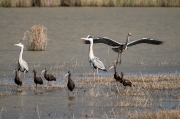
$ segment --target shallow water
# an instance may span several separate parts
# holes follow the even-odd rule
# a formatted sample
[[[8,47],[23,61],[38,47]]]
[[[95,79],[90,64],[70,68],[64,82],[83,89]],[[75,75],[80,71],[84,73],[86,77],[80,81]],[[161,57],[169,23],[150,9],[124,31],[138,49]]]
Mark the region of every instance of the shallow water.
[[[41,24],[45,26],[48,30],[48,38],[50,39],[46,51],[36,52],[28,51],[24,51],[23,58],[27,61],[30,70],[26,76],[27,78],[24,84],[30,85],[34,85],[32,71],[35,68],[38,72],[38,76],[41,76],[40,72],[46,67],[47,67],[49,73],[54,74],[57,78],[57,82],[53,83],[56,85],[64,84],[68,81],[63,77],[70,69],[76,81],[83,79],[81,78],[92,76],[92,70],[89,65],[88,58],[88,45],[83,44],[80,38],[90,35],[94,37],[105,36],[124,43],[128,32],[132,32],[132,36],[129,41],[144,37],[148,37],[164,41],[164,45],[156,46],[144,44],[131,47],[122,55],[122,65],[117,68],[118,72],[123,71],[127,77],[127,75],[142,75],[151,74],[155,75],[171,73],[172,74],[179,75],[180,69],[180,54],[179,49],[180,43],[178,39],[178,35],[180,30],[180,14],[179,12],[180,8],[105,8],[91,7],[61,8],[57,8],[0,8],[0,53],[0,76],[1,84],[13,84],[14,74],[12,73],[16,66],[20,48],[13,45],[20,42],[21,42],[25,31],[29,29],[32,25]],[[113,109],[107,109],[105,112],[100,109],[90,105],[100,100],[92,97],[88,97],[90,102],[84,102],[87,106],[83,106],[80,100],[77,96],[74,100],[67,100],[67,92],[63,92],[62,90],[56,90],[51,93],[47,92],[37,95],[31,90],[29,91],[24,91],[18,95],[13,95],[0,99],[1,104],[0,108],[4,107],[8,110],[7,112],[3,111],[3,118],[12,118],[13,114],[17,118],[38,118],[36,110],[37,104],[38,104],[41,111],[41,118],[73,118],[72,116],[74,113],[74,118],[85,118],[87,116],[100,118]],[[103,44],[96,44],[94,47],[94,54],[102,60],[108,70],[118,55],[112,51],[111,48]],[[88,113],[92,110],[99,110],[99,114],[95,113],[95,116],[89,115],[82,116],[80,113],[85,108]],[[108,77],[113,75],[113,70],[106,73],[99,71],[100,77]],[[171,109],[172,103],[166,103],[161,107]],[[118,109],[122,114],[127,112],[127,108],[119,109]],[[117,102],[116,98],[108,98],[113,101]],[[22,104],[22,99],[24,102],[24,106],[18,106]],[[14,103],[10,107],[9,104],[10,101]],[[154,111],[160,108],[153,108],[152,111]],[[167,97],[165,102],[170,101]],[[83,92],[82,90],[78,89],[78,92]],[[130,97],[124,97],[127,98],[130,102]],[[102,104],[107,103],[106,99]],[[176,105],[179,105],[179,101],[177,101]],[[70,117],[68,111],[72,113]],[[12,89],[16,88],[14,84]],[[4,90],[8,90],[6,86]],[[8,116],[10,112],[12,116]],[[23,74],[20,75],[23,79]],[[134,108],[129,109],[134,111]],[[47,110],[44,106],[48,107]]]

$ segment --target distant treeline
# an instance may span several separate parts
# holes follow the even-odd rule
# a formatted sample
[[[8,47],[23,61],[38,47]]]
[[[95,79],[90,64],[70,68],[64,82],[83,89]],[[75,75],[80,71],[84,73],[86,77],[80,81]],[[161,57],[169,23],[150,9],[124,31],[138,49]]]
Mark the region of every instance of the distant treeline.
[[[82,6],[106,7],[180,7],[180,0],[0,0],[0,7],[51,7],[68,6]]]

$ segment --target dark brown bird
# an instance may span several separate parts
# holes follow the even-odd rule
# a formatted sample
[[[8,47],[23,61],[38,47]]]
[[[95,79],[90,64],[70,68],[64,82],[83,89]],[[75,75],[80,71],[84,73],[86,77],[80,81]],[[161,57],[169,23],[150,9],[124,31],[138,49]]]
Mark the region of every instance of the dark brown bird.
[[[65,78],[68,74],[68,81],[67,86],[70,91],[73,91],[74,87],[75,89],[75,84],[73,80],[71,78],[71,74],[69,70],[68,73],[64,76]],[[69,91],[68,94],[69,96]]]
[[[121,76],[123,85],[126,87],[126,86],[130,86],[131,88],[132,84],[130,81],[131,80],[125,79],[123,77],[124,75],[121,71]]]
[[[17,85],[18,86],[22,86],[22,80],[20,79],[18,71],[15,69],[13,73],[15,72],[15,76],[14,81]]]
[[[114,67],[114,78],[115,80],[120,82],[121,83],[122,83],[122,79],[118,72],[116,70],[117,63],[115,64],[111,67],[110,66],[109,70]]]
[[[34,75],[34,81],[36,85],[36,91],[37,89],[37,84],[43,85],[43,81],[41,77],[37,77],[36,74],[37,76],[37,72],[34,70],[33,69]]]
[[[46,69],[41,72],[41,74],[44,73],[44,77],[45,77],[45,79],[48,81],[49,84],[49,81],[56,81],[56,77],[53,76],[52,74],[47,74],[47,69],[45,68]],[[44,72],[45,72],[45,73]]]

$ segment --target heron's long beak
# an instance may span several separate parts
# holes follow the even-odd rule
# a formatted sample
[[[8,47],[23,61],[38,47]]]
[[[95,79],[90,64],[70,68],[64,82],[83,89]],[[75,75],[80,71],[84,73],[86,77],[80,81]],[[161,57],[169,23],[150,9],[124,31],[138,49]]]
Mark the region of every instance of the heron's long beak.
[[[88,40],[88,38],[80,38],[83,40]]]
[[[111,66],[109,69],[109,70],[113,68],[115,66]]]
[[[19,46],[19,44],[14,44],[15,46]]]
[[[70,73],[68,73],[63,77],[65,77]]]
[[[41,73],[41,74],[45,72],[45,71],[44,69]]]

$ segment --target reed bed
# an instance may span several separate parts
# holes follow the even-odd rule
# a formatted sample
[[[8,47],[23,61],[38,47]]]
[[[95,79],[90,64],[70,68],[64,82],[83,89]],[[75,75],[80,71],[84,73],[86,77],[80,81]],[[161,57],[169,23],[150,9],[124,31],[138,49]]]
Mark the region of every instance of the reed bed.
[[[23,41],[27,50],[32,51],[44,51],[46,48],[47,44],[49,40],[47,37],[47,28],[42,25],[33,25],[30,30],[32,31],[26,31],[24,34]]]
[[[129,115],[129,119],[179,119],[180,117],[180,110],[164,110],[166,111],[161,111],[154,113],[140,114],[131,114]]]
[[[3,7],[32,7],[36,6],[43,7],[49,7],[66,6],[89,6],[106,7],[179,7],[180,5],[180,1],[178,0],[0,0],[0,6]]]

